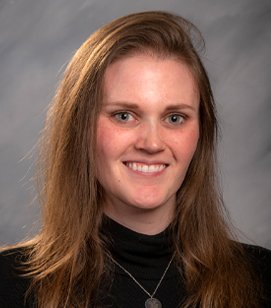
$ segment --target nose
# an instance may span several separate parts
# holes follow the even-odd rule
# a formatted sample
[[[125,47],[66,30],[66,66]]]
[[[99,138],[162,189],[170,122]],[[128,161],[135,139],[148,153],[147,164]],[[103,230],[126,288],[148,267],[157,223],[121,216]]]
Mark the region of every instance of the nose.
[[[137,149],[145,152],[150,154],[157,153],[165,150],[165,144],[161,134],[161,129],[160,129],[158,124],[152,123],[147,123],[149,124],[142,125],[141,129],[138,132],[137,141],[136,139],[135,148]]]

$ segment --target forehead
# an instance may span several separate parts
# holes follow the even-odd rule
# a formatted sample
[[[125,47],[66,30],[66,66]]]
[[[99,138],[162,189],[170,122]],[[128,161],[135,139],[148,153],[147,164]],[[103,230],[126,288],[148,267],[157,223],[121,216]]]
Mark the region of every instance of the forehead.
[[[103,95],[104,100],[109,101],[121,99],[143,100],[152,98],[163,99],[171,99],[198,100],[198,87],[190,68],[185,62],[174,56],[166,57],[153,56],[149,54],[135,54],[117,60],[108,66],[104,75],[103,88]]]

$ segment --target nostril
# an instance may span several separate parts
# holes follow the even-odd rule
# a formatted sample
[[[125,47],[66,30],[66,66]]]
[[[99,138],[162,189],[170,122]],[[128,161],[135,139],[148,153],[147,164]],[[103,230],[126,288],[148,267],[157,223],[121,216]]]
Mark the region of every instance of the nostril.
[[[157,134],[145,134],[139,137],[136,143],[135,142],[135,147],[140,150],[150,153],[154,153],[162,151],[165,149],[165,144],[161,138]]]

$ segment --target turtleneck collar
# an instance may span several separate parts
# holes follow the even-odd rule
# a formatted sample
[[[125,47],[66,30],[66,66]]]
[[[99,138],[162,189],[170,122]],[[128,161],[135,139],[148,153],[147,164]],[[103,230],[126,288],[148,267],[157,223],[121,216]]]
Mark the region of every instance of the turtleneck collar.
[[[119,262],[123,266],[133,272],[140,272],[140,276],[144,275],[144,270],[147,270],[147,277],[159,278],[172,256],[172,244],[169,227],[162,232],[155,235],[147,235],[136,232],[118,223],[105,215],[103,220],[102,231],[103,235],[105,235],[108,240],[108,246],[113,258]]]

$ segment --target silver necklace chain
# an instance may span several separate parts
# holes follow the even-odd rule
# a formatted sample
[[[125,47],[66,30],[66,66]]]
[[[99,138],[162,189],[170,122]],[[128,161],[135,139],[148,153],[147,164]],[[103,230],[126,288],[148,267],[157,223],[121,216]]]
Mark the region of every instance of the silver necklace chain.
[[[174,253],[168,264],[159,281],[155,289],[152,294],[151,294],[139,283],[134,276],[119,263],[111,256],[111,260],[120,268],[138,285],[152,300],[162,282],[173,260],[175,256],[175,253]]]

